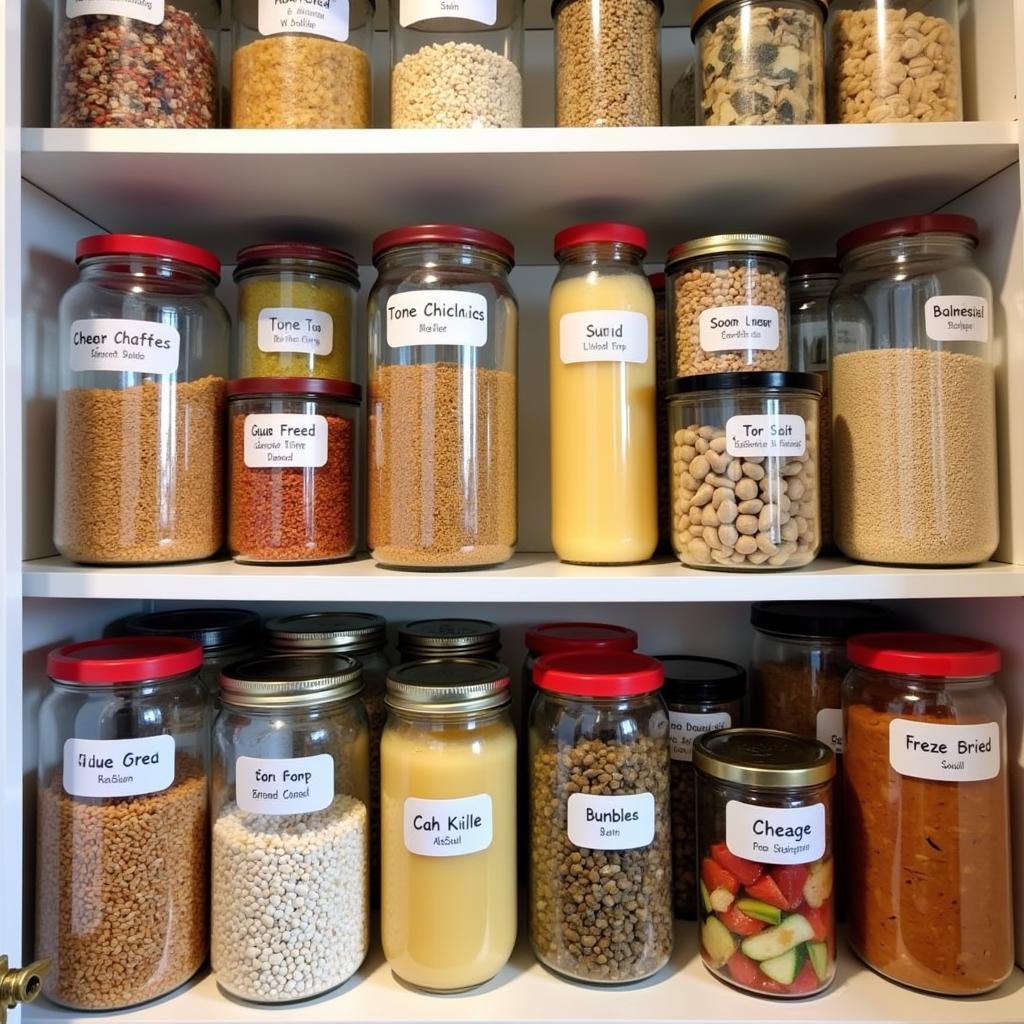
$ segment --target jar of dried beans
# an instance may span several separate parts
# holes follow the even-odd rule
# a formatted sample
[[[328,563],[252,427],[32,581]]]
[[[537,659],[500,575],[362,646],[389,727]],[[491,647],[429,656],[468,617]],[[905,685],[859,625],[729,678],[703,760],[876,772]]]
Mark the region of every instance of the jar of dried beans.
[[[356,550],[359,519],[358,484],[358,435],[361,388],[356,384],[313,378],[244,378],[229,384],[229,464],[228,547],[236,561],[259,563],[325,562],[346,558]]]
[[[368,302],[369,356],[369,544],[376,561],[388,566],[413,569],[463,568],[504,563],[515,550],[517,523],[516,436],[518,306],[508,280],[514,254],[510,241],[486,230],[452,225],[425,225],[392,230],[374,241],[374,261],[379,273]]]
[[[206,694],[198,674],[204,658],[199,644],[183,638],[127,637],[72,644],[49,653],[46,667],[53,686],[40,711],[37,877],[37,954],[54,962],[43,992],[56,1003],[78,1010],[117,1010],[163,996],[188,980],[205,961],[207,952],[208,807]]]
[[[136,235],[96,235],[81,240],[76,248],[80,277],[60,301],[60,392],[58,396],[54,541],[61,554],[76,562],[120,564],[190,561],[215,555],[223,543],[223,449],[224,391],[228,368],[230,326],[227,312],[214,293],[221,275],[217,257],[201,248],[167,239]]]

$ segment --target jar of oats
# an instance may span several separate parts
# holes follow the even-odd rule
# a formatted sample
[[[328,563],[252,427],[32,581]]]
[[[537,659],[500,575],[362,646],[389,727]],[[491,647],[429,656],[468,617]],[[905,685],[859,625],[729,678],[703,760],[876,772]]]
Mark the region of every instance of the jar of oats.
[[[723,234],[693,240],[671,248],[665,265],[668,282],[667,329],[675,373],[679,376],[749,370],[788,370],[788,279],[791,249],[782,238],[759,234]]]

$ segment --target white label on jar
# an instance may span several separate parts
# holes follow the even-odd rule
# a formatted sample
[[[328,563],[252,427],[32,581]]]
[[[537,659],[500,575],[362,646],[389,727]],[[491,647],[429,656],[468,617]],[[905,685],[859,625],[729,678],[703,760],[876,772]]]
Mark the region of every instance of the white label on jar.
[[[72,738],[65,742],[63,750],[63,787],[68,794],[79,797],[115,798],[148,794],[166,790],[175,780],[175,742],[172,736],[162,735],[135,739],[115,740],[91,740]]]
[[[890,765],[900,775],[923,779],[954,782],[973,782],[993,779],[999,774],[1001,761],[999,725],[993,722],[976,725],[948,725],[916,722],[904,719],[893,719],[889,727]]]
[[[826,818],[824,805],[819,803],[797,808],[776,808],[747,804],[731,799],[726,806],[726,844],[729,851],[736,856],[761,863],[781,865],[810,863],[823,858],[826,846]]]
[[[177,329],[166,324],[137,320],[94,318],[77,320],[72,323],[69,337],[71,370],[80,372],[89,371],[132,372],[159,375],[173,374],[178,370],[180,335]]]
[[[830,708],[824,708],[818,711],[816,718],[816,731],[817,739],[831,748],[837,754],[843,754],[844,731],[842,709]]]
[[[990,307],[987,298],[975,296],[956,295],[934,297],[925,301],[925,321],[926,333],[929,339],[942,342],[953,341],[988,342],[990,338]]]
[[[424,345],[453,345],[475,347],[483,347],[487,340],[487,299],[482,295],[465,291],[443,290],[415,290],[393,295],[388,301],[386,311],[386,339],[389,347],[394,348]]]
[[[407,27],[423,21],[439,18],[455,18],[484,25],[494,26],[497,19],[497,0],[392,0],[399,3],[399,19],[401,27]]]
[[[249,813],[271,815],[305,814],[324,810],[333,803],[335,792],[334,758],[330,753],[294,758],[261,758],[240,755],[236,761],[236,802],[241,810]]]
[[[600,850],[627,850],[648,846],[653,841],[655,830],[655,803],[653,794],[645,792],[631,795],[613,796],[601,796],[577,793],[569,796],[567,808],[567,833],[570,840],[577,847]]]
[[[774,351],[779,348],[780,340],[779,313],[773,306],[738,305],[711,308],[701,312],[699,320],[699,337],[701,349],[707,352],[746,350]]]
[[[66,17],[72,18],[90,15],[103,15],[129,17],[153,25],[159,25],[164,19],[164,0],[66,0]]]
[[[705,733],[732,727],[730,714],[724,712],[712,713],[693,713],[669,711],[670,733],[671,760],[688,762],[692,761],[692,748],[694,739]]]
[[[729,455],[759,457],[793,457],[806,454],[806,423],[802,417],[790,414],[753,414],[730,417],[726,424],[726,448]]]
[[[613,310],[594,310],[592,311],[567,313],[561,317],[559,325],[560,360],[567,364],[585,362],[615,362],[646,363],[649,353],[649,320],[644,313]]]
[[[294,414],[250,414],[245,417],[244,434],[244,464],[250,468],[318,468],[326,465],[328,454],[328,427],[326,418],[320,415]]]
[[[266,36],[284,33],[297,33],[310,34],[341,42],[349,38],[349,0],[259,0],[258,19],[258,30],[261,35]]]
[[[257,338],[259,350],[266,352],[294,352],[325,356],[331,353],[333,346],[333,319],[329,313],[308,309],[284,307],[260,309],[257,325]]]
[[[490,848],[493,837],[493,809],[490,794],[479,794],[470,797],[450,799],[433,799],[407,798],[404,803],[403,820],[405,846],[410,853],[432,857],[450,857],[476,853]]]

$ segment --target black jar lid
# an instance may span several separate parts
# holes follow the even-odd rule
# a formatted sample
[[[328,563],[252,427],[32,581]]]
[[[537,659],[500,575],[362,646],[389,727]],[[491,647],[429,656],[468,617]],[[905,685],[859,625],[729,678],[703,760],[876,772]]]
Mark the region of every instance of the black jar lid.
[[[792,264],[790,274],[790,282],[791,286],[797,281],[804,278],[831,277],[838,277],[840,273],[840,261],[834,257],[815,257],[796,260]]]
[[[664,668],[664,695],[668,704],[713,703],[722,703],[742,700],[746,691],[746,670],[739,665],[722,659],[705,657],[668,655],[656,657]]]
[[[666,384],[666,395],[670,396],[716,391],[724,392],[755,389],[775,391],[796,390],[808,392],[820,398],[823,391],[819,374],[793,371],[743,371],[739,372],[724,372],[677,377]]]
[[[751,608],[751,624],[758,630],[787,636],[844,640],[855,635],[880,631],[892,618],[891,613],[871,603],[848,601],[820,602],[780,601],[754,603]]]
[[[235,608],[183,608],[166,611],[134,615],[127,618],[121,625],[125,633],[132,635],[165,636],[179,636],[195,641],[205,650],[227,647],[255,647],[260,643],[261,621],[258,614],[250,610]]]
[[[701,735],[693,743],[693,764],[698,772],[730,784],[758,788],[804,788],[826,783],[834,778],[836,767],[835,755],[830,747],[817,740],[781,731],[755,728],[734,728]]]

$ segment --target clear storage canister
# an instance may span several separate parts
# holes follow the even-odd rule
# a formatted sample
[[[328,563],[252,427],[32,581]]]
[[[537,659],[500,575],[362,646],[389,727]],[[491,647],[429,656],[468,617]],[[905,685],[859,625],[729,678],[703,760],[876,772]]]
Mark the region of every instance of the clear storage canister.
[[[399,628],[397,636],[397,648],[401,662],[438,659],[465,658],[496,660],[501,648],[500,629],[496,624],[485,620],[452,618],[448,619],[419,620],[407,623]]]
[[[844,684],[846,833],[850,869],[846,900],[851,948],[871,967],[891,980],[926,991],[948,995],[977,995],[997,988],[1011,973],[1014,962],[1014,930],[1007,759],[1006,706],[994,679],[1002,664],[999,650],[990,644],[954,635],[889,633],[851,638],[847,651],[853,667]]]
[[[278,1003],[313,997],[343,983],[361,966],[369,947],[369,839],[368,728],[361,700],[361,667],[354,659],[333,655],[278,655],[236,663],[223,673],[219,712],[213,730],[211,967],[220,986],[231,995],[258,1003]]]
[[[79,278],[60,302],[54,544],[71,561],[102,564],[140,564],[204,559],[218,552],[223,542],[224,408],[230,333],[229,316],[215,294],[221,270],[214,254],[185,243],[149,236],[116,234],[85,237],[76,247]]]
[[[702,960],[713,975],[740,989],[781,998],[800,998],[823,992],[832,982],[836,973],[835,886],[832,797],[835,760],[832,750],[818,741],[776,731],[750,728],[719,731],[695,740],[692,757],[697,776],[697,823],[701,905],[699,933]]]
[[[368,128],[372,126],[372,78],[370,57],[373,38],[374,0],[234,0],[234,47],[231,88],[231,127],[236,128]]]
[[[510,241],[489,231],[453,225],[424,225],[393,230],[376,239],[373,259],[379,275],[369,296],[369,543],[374,559],[387,566],[412,569],[450,569],[500,564],[513,555],[517,529],[517,369],[518,307],[507,277],[515,257]]]
[[[539,691],[531,708],[529,736],[530,794],[530,859],[529,912],[531,943],[539,961],[551,969],[577,981],[611,984],[641,980],[655,974],[668,962],[673,946],[669,780],[669,728],[667,708],[661,694],[663,671],[659,661],[642,655],[565,653],[545,656],[538,661],[533,675]]]
[[[229,383],[229,459],[228,546],[235,561],[257,563],[294,563],[335,561],[349,556],[356,550],[359,524],[359,409],[361,390],[357,384],[313,378],[245,378]]]
[[[390,6],[391,79],[391,128],[506,128],[522,126],[523,88],[522,81],[524,0],[393,0]]]
[[[655,399],[656,421],[656,468],[658,523],[658,551],[666,551],[670,548],[671,508],[669,497],[669,464],[667,434],[664,428],[667,407],[665,393],[667,382],[675,373],[670,373],[666,321],[666,277],[664,272],[648,274],[655,301],[655,365],[656,387]]]
[[[830,300],[832,355],[834,530],[836,544],[850,559],[887,564],[968,565],[990,558],[998,544],[999,528],[992,288],[973,258],[979,228],[972,219],[958,215],[934,214],[875,223],[846,235],[839,244],[843,275]]]
[[[831,14],[831,99],[833,120],[842,123],[926,122],[962,121],[963,117],[958,0],[921,0],[912,4],[902,0],[833,0]]]
[[[216,128],[218,124],[218,81],[216,47],[219,40],[221,7],[217,0],[63,0],[53,5],[54,45],[53,55],[52,120],[55,127],[184,128]]]
[[[821,547],[817,417],[821,386],[816,374],[788,372],[715,373],[709,375],[677,378],[670,386],[668,424],[672,446],[673,550],[684,564],[694,567],[748,570],[796,568],[813,561]]]
[[[42,990],[52,1001],[79,1011],[118,1010],[162,996],[186,982],[205,962],[208,944],[208,895],[207,698],[198,674],[203,658],[199,644],[183,638],[127,637],[77,643],[50,652],[46,669],[54,686],[39,711],[40,733],[38,779],[36,953],[54,964]]]

